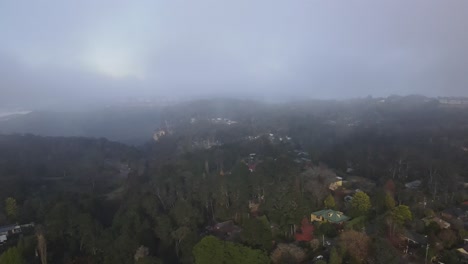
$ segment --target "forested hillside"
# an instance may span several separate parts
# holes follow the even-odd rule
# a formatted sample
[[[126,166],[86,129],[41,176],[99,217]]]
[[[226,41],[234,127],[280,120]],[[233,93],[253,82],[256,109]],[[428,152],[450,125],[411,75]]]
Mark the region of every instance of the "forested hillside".
[[[34,228],[8,240],[1,248],[4,253],[0,261],[12,256],[24,263],[136,263],[307,263],[314,260],[331,263],[379,263],[424,262],[427,244],[429,257],[450,263],[457,263],[460,257],[456,251],[466,234],[467,218],[462,215],[443,219],[451,226],[447,229],[427,220],[439,217],[447,210],[467,210],[462,203],[468,199],[466,190],[468,147],[467,110],[445,108],[426,98],[391,98],[384,102],[368,99],[356,102],[315,102],[274,105],[237,102],[222,104],[195,103],[167,108],[162,112],[166,121],[158,138],[136,148],[102,139],[16,135],[0,136],[0,198],[5,205],[0,212],[0,225],[34,223]],[[409,244],[408,233],[427,238],[416,245]],[[327,209],[330,219],[322,222],[317,214]]]

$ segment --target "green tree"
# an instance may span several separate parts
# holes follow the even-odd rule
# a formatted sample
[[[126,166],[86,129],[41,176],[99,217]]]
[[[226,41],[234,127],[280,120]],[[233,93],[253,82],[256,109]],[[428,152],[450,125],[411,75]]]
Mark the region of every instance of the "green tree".
[[[392,222],[392,232],[395,232],[395,228],[398,227],[402,226],[406,221],[408,221],[412,219],[412,214],[408,206],[404,205],[400,205],[396,207],[395,207],[391,210],[390,215]]]
[[[436,222],[432,221],[427,225],[426,224],[425,228],[424,232],[427,234],[434,235],[438,233],[441,229],[441,227]]]
[[[361,191],[360,191],[355,194],[354,194],[353,198],[351,202],[351,213],[353,217],[356,217],[366,215],[369,211],[371,207],[370,197],[365,193]]]
[[[181,199],[176,202],[174,206],[170,212],[170,216],[174,219],[178,227],[184,226],[196,228],[195,227],[202,222],[202,217],[201,213],[197,208],[193,206],[186,200]]]
[[[324,204],[326,208],[331,209],[335,209],[336,207],[336,205],[334,197],[330,194],[329,194],[324,201]]]
[[[395,264],[399,263],[400,258],[400,254],[399,250],[395,249],[394,247],[387,239],[383,238],[375,238],[372,242],[371,246],[372,250],[372,255],[375,259],[375,263]]]
[[[159,259],[155,257],[147,256],[148,257],[144,257],[135,262],[135,264],[163,264],[163,262]]]
[[[25,263],[23,257],[22,257],[20,252],[17,247],[11,247],[5,252],[1,255],[0,256],[0,264],[21,264]]]
[[[5,201],[5,210],[6,214],[11,221],[12,219],[12,221],[16,219],[18,212],[17,203],[15,199],[11,197],[8,197]]]
[[[442,253],[441,260],[444,263],[451,264],[455,264],[460,262],[458,255],[456,250],[453,250],[449,251],[445,251]]]
[[[86,251],[92,255],[96,255],[97,251],[98,236],[100,235],[102,227],[88,214],[80,214],[77,218],[78,223],[77,224],[78,233],[80,246],[80,251]]]
[[[393,220],[399,225],[403,225],[405,221],[412,220],[412,214],[409,207],[405,205],[400,205],[396,207],[391,211],[391,212]]]
[[[331,223],[327,222],[323,222],[321,223],[320,223],[316,232],[317,235],[324,235],[328,237],[334,237],[338,235],[338,231],[336,227],[336,226]]]
[[[250,246],[263,249],[268,251],[271,250],[272,244],[272,237],[271,228],[267,225],[258,219],[247,219],[244,221],[243,228],[241,235],[243,242]]]
[[[386,192],[385,199],[385,206],[387,210],[392,210],[395,206],[395,201],[391,194],[387,193]]]
[[[37,247],[36,239],[35,236],[32,235],[28,236],[22,236],[18,242],[17,247],[21,255],[25,257],[25,262],[28,263],[34,262],[35,254]]]
[[[179,256],[181,244],[186,237],[191,231],[190,228],[186,227],[187,226],[183,226],[179,228],[171,233],[172,239],[174,240],[175,244],[175,248],[177,256]]]
[[[194,246],[193,250],[193,254],[195,259],[195,263],[198,264],[219,263],[223,263],[224,259],[224,242],[220,240],[213,236],[207,236]]]
[[[436,215],[434,211],[431,209],[425,209],[424,212],[424,216],[427,217],[434,217]]]
[[[362,230],[365,226],[368,221],[368,217],[366,216],[361,216],[354,218],[347,222],[346,221],[345,228],[347,230],[352,230],[350,229],[358,230]]]
[[[166,215],[162,215],[162,216],[156,218],[156,225],[155,232],[160,241],[167,246],[168,245],[169,245],[172,240],[172,233],[174,229],[174,226],[172,225],[170,217]]]
[[[334,246],[331,250],[330,254],[329,263],[330,264],[340,264],[342,263],[342,259],[340,255],[338,253],[335,247]]]
[[[262,251],[252,249],[236,243],[228,242],[223,241],[212,236],[207,236],[194,246],[193,253],[196,264],[224,263],[225,264],[263,264],[270,263],[269,257]]]

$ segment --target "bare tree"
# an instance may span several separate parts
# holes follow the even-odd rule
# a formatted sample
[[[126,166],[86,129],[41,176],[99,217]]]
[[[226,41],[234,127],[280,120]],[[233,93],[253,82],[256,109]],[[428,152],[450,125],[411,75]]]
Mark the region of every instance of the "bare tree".
[[[322,202],[329,193],[329,186],[332,182],[336,181],[336,174],[332,171],[324,167],[315,167],[308,170],[301,175],[302,181],[302,192],[308,192],[314,197],[316,202],[316,206],[321,205]]]
[[[134,256],[134,260],[137,261],[146,257],[149,255],[149,250],[148,248],[144,246],[140,246],[136,251],[135,255]]]
[[[44,233],[43,227],[41,226],[37,226],[36,230],[37,246],[37,251],[40,257],[41,261],[42,264],[47,264],[47,244],[46,239]]]

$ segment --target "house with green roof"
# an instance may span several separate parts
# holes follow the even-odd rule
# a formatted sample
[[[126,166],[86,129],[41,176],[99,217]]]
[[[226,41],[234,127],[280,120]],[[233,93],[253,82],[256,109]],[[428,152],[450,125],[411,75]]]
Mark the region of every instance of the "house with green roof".
[[[349,220],[350,218],[342,213],[342,212],[329,209],[319,211],[311,213],[311,222],[317,221],[320,222],[328,222],[337,224],[345,222]]]

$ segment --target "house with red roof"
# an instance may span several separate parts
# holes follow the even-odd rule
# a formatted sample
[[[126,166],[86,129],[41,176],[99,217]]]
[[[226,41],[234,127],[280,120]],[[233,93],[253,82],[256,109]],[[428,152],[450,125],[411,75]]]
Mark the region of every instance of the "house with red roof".
[[[301,222],[301,226],[297,231],[295,235],[295,240],[299,242],[300,241],[308,242],[312,240],[313,238],[314,227],[309,221],[305,216]]]

